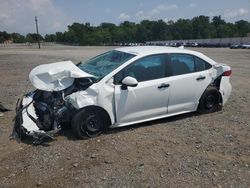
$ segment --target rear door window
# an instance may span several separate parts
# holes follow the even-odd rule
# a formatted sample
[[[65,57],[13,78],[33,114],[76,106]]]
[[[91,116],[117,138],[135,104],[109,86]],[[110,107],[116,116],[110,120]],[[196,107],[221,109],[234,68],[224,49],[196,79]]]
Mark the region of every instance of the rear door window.
[[[170,60],[172,69],[172,73],[175,77],[175,75],[179,75],[191,73],[195,72],[195,64],[194,57],[192,55],[184,54],[170,54]]]

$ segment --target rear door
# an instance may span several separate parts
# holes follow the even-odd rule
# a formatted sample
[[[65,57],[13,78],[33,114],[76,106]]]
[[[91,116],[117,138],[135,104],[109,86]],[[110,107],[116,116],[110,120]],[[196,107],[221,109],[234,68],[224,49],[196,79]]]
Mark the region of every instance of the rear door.
[[[168,82],[170,86],[170,93],[168,107],[168,113],[171,114],[191,111],[195,111],[199,102],[201,96],[207,87],[211,82],[211,78],[208,70],[212,66],[200,58],[187,54],[169,54],[169,59],[172,69],[172,75],[169,79]]]

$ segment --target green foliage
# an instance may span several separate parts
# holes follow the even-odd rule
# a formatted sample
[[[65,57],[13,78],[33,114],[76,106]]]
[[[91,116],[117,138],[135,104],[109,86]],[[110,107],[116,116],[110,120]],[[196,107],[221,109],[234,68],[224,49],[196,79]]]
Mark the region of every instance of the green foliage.
[[[240,20],[240,21],[235,22],[236,29],[238,33],[237,32],[238,36],[242,37],[246,35],[245,34],[249,32],[250,30],[250,23],[244,20]]]
[[[46,42],[56,42],[56,38],[57,39],[55,34],[46,34],[44,39],[45,39]]]
[[[68,30],[63,33],[56,33],[56,42],[62,42],[73,43],[81,45],[99,45],[119,43],[142,43],[148,41],[166,40],[189,39],[212,38],[218,38],[231,37],[246,36],[246,34],[250,32],[250,23],[246,21],[242,20],[235,23],[227,23],[219,16],[214,16],[211,21],[208,16],[201,15],[192,19],[178,19],[176,22],[172,21],[167,22],[167,23],[162,20],[155,21],[145,20],[142,21],[138,24],[132,22],[126,21],[117,26],[117,25],[110,23],[101,23],[100,26],[95,27],[90,25],[89,23],[73,23],[72,25],[68,26]]]
[[[6,40],[7,40],[11,39],[11,35],[9,34],[5,31],[1,32],[0,30],[0,43],[2,43]]]
[[[22,43],[26,42],[25,37],[22,35],[18,33],[12,33],[11,35],[11,39],[12,38],[14,43]]]
[[[68,26],[68,30],[64,32],[57,32],[54,34],[47,34],[44,39],[41,35],[38,36],[40,40],[45,40],[47,42],[55,42],[71,44],[86,45],[101,45],[119,43],[140,43],[148,41],[166,40],[187,39],[213,38],[236,37],[243,37],[250,33],[250,23],[244,20],[240,20],[234,23],[228,23],[219,16],[215,16],[211,19],[207,16],[202,15],[189,19],[179,19],[175,21],[164,22],[163,20],[154,21],[144,20],[137,24],[129,21],[125,21],[119,25],[116,25],[112,23],[102,23],[98,26],[91,26],[90,23],[74,23]],[[6,31],[0,33],[0,44],[6,40],[11,39],[16,43],[27,42],[37,42],[37,34],[33,33],[29,33],[25,37],[17,33],[8,34]]]
[[[210,35],[210,25],[211,27],[210,23],[209,18],[208,16],[204,16],[200,15],[202,16],[195,17],[192,19],[193,35],[196,38],[200,39],[204,38],[208,38],[212,37]]]
[[[195,27],[193,27],[192,21],[187,19],[181,19],[177,20],[173,25],[172,23],[172,30],[171,28],[173,38],[178,39],[191,39],[195,37],[195,35],[193,33],[193,28],[197,28]]]
[[[43,38],[40,34],[38,35],[35,33],[28,33],[26,36],[26,37],[25,41],[28,42],[32,43],[37,42],[38,37],[40,41],[44,39]]]

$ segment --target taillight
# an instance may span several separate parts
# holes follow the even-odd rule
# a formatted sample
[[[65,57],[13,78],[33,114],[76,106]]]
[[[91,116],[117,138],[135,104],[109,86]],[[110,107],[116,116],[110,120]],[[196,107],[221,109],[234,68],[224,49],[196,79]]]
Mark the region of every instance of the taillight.
[[[232,70],[227,70],[229,71],[225,71],[223,74],[223,76],[230,76],[232,74]]]

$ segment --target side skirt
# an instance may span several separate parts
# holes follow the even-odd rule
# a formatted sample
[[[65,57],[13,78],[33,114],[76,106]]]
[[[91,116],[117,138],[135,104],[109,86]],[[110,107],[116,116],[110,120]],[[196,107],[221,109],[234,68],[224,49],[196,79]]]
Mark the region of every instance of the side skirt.
[[[116,123],[110,126],[110,128],[122,127],[130,125],[135,124],[146,122],[154,120],[161,119],[177,115],[188,113],[196,111],[197,110],[194,110],[190,111],[183,111],[176,113],[169,114],[157,116],[152,118],[145,119],[131,122],[125,123]]]

